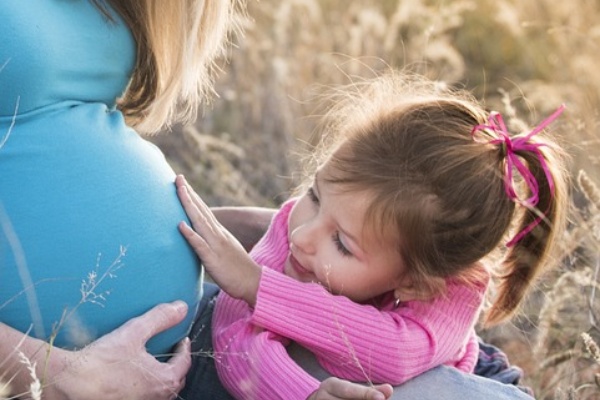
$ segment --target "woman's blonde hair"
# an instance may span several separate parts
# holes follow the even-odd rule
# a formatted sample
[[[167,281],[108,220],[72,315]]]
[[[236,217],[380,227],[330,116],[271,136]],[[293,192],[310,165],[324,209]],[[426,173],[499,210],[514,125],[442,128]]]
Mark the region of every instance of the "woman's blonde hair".
[[[216,68],[216,60],[223,55],[229,38],[229,34],[237,29],[236,16],[243,12],[243,0],[104,0],[117,11],[129,26],[137,43],[137,56],[135,68],[128,89],[118,103],[129,124],[144,133],[153,133],[175,122],[187,122],[195,119],[201,104],[210,99]],[[109,18],[110,14],[102,0],[92,0]]]
[[[497,250],[503,250],[504,256],[500,270],[498,292],[487,315],[487,323],[497,323],[511,316],[540,272],[548,265],[548,258],[564,228],[568,194],[568,176],[565,169],[565,153],[543,131],[529,140],[544,145],[539,148],[540,156],[530,151],[516,151],[516,155],[526,164],[539,185],[539,202],[535,208],[520,207],[505,193],[505,177],[506,153],[501,145],[475,141],[472,136],[473,128],[487,122],[489,114],[469,93],[449,89],[443,85],[417,76],[391,73],[367,82],[353,84],[350,91],[339,90],[324,127],[326,134],[317,164],[328,163],[327,180],[341,190],[366,191],[374,197],[367,211],[365,228],[379,235],[382,240],[392,240],[408,268],[413,284],[429,296],[440,294],[444,289],[444,281],[449,278],[481,282],[481,269],[476,267],[481,259]],[[512,246],[506,247],[505,242],[514,231],[522,232],[538,221],[541,213],[544,219]],[[522,185],[519,193],[525,193],[529,190]],[[551,175],[553,182],[547,180],[546,171]]]

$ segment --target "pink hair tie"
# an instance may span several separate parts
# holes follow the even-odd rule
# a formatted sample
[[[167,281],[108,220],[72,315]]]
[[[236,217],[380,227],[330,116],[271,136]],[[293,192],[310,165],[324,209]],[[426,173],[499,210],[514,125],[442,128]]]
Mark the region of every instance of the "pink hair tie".
[[[539,201],[539,184],[531,172],[518,156],[516,152],[531,152],[535,153],[542,167],[549,185],[551,196],[554,196],[554,182],[546,161],[539,148],[547,145],[542,143],[530,143],[529,140],[544,129],[556,119],[566,108],[564,103],[552,114],[526,135],[517,135],[511,139],[510,135],[501,115],[495,111],[491,113],[486,124],[481,124],[474,127],[471,133],[474,140],[482,143],[501,144],[506,154],[504,185],[507,195],[511,200],[529,208],[535,207]],[[514,168],[521,175],[531,192],[531,196],[525,199],[520,199],[516,193],[513,172]],[[518,233],[507,243],[507,247],[512,247],[542,221],[543,217],[542,215]],[[479,132],[485,132],[492,133],[493,139],[487,140],[475,136]]]

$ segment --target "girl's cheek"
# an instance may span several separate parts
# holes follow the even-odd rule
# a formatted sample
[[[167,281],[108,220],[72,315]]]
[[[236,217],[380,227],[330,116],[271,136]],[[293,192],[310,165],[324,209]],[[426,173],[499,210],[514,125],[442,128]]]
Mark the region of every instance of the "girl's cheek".
[[[335,285],[336,279],[333,268],[332,268],[331,264],[327,263],[328,264],[322,265],[320,266],[316,275],[318,276],[319,280],[329,288],[330,288]]]

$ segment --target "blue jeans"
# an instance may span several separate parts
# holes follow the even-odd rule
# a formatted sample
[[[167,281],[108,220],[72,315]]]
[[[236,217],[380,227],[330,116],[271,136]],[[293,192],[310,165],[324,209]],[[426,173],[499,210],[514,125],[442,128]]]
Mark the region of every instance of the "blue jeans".
[[[466,374],[454,368],[444,366],[440,366],[422,374],[401,385],[394,388],[393,400],[479,400],[532,400],[533,398],[512,384],[506,384],[495,380],[472,374]],[[204,293],[190,337],[192,341],[192,366],[186,378],[186,385],[180,394],[180,398],[186,400],[206,399],[215,400],[234,400],[221,385],[216,370],[213,359],[210,355],[212,348],[211,331],[210,327],[215,300],[218,289],[215,285],[204,284]],[[288,350],[291,357],[308,372],[321,381],[329,376],[319,365],[311,353],[299,346],[291,345]]]
[[[532,400],[533,398],[513,385],[504,384],[494,380],[472,374],[466,374],[452,367],[440,366],[422,374],[394,389],[394,393],[391,399],[396,400],[405,399],[414,400],[418,399],[425,400],[468,400],[472,399],[493,400]]]

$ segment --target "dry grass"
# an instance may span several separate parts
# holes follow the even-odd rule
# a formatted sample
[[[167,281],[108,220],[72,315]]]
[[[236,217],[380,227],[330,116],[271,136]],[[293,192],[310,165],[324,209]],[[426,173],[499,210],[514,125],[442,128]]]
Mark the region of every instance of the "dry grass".
[[[314,102],[324,87],[371,76],[389,67],[410,69],[471,90],[492,109],[504,111],[511,107],[525,122],[535,123],[564,102],[568,111],[553,128],[572,155],[573,199],[572,223],[564,239],[561,253],[555,258],[558,268],[544,278],[514,322],[482,333],[488,340],[501,345],[526,372],[526,384],[534,388],[541,399],[600,399],[598,360],[586,349],[581,333],[599,342],[600,299],[597,293],[600,256],[599,169],[600,139],[598,132],[600,101],[600,78],[596,72],[600,61],[600,3],[591,0],[526,2],[514,0],[459,0],[447,2],[428,0],[366,0],[350,2],[343,0],[249,0],[249,19],[245,21],[246,35],[238,40],[216,89],[220,96],[195,126],[177,127],[174,132],[156,139],[178,171],[183,172],[210,204],[246,204],[272,206],[281,202],[299,180],[297,155],[309,149],[313,142],[319,103]]]

